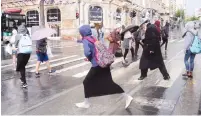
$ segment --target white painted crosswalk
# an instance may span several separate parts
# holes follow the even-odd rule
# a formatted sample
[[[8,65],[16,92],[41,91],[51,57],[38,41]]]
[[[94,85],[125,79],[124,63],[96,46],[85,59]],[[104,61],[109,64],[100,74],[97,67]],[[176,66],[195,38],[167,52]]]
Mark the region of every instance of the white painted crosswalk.
[[[84,57],[80,57],[82,58],[77,58],[72,60],[60,62],[58,63],[52,64],[51,67],[55,67],[63,65],[74,62],[78,61],[83,60],[86,58]],[[47,69],[47,67],[43,66],[44,67],[40,67],[39,71]],[[31,70],[28,72],[35,72],[35,69]]]
[[[89,71],[91,65],[90,62],[84,61],[85,57],[77,55],[73,55],[65,56],[61,55],[61,56],[53,58],[51,61],[50,59],[51,67],[55,68],[57,67],[61,68],[57,70],[56,74],[68,74],[70,77],[79,79],[85,77]],[[154,84],[157,86],[160,86],[168,88],[172,86],[175,82],[178,77],[179,77],[180,73],[177,72],[182,72],[182,71],[184,67],[171,67],[171,69],[169,72],[171,77],[173,77],[170,81],[156,80],[158,81]],[[115,68],[111,71],[113,76],[114,77],[118,77],[118,75],[125,75],[128,70],[132,70],[132,68],[137,67],[138,67],[139,63],[139,59],[138,61],[132,63],[127,67],[112,67]],[[36,59],[34,59],[26,66],[27,72],[35,73],[33,72],[35,72]],[[142,81],[138,81],[137,78],[139,78],[140,74],[136,74],[129,80],[127,84],[138,84]],[[122,58],[116,58],[113,64],[111,65],[113,66],[117,64],[122,64]],[[47,69],[47,67],[42,63],[40,68],[39,71],[43,71]],[[174,57],[178,57],[180,53],[184,52],[182,51],[181,51]],[[173,60],[171,59],[166,63],[169,63]],[[4,68],[9,66],[8,64],[6,67],[6,65],[2,67]],[[152,72],[150,73],[149,71],[149,74],[152,74]],[[182,65],[177,65],[180,66]],[[175,39],[174,41],[176,41]],[[35,62],[33,62],[34,60]]]

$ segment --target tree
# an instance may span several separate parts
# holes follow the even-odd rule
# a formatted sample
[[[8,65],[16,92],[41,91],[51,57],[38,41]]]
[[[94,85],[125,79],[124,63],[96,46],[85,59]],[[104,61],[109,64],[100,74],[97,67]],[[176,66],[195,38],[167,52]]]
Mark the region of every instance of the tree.
[[[184,19],[185,17],[185,13],[183,9],[180,9],[176,11],[175,16],[175,17]]]
[[[189,17],[185,20],[188,21],[192,21],[199,20],[199,17],[193,16],[191,17]]]

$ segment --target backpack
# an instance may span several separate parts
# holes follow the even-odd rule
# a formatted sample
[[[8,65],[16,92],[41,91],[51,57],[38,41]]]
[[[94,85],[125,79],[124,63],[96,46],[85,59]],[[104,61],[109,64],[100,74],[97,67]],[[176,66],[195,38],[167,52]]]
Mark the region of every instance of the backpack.
[[[21,39],[19,41],[18,45],[19,53],[31,54],[32,52],[32,41],[30,37],[26,34],[27,35],[21,35]]]
[[[38,48],[37,48],[40,53],[47,53],[47,43],[46,39],[42,39],[37,41],[39,44]]]
[[[103,68],[104,68],[110,65],[114,62],[114,56],[107,48],[104,44],[98,41],[94,38],[92,39],[88,37],[83,38],[94,44],[95,48],[95,54],[96,60],[99,66]]]
[[[195,35],[191,32],[194,36],[194,39],[192,44],[190,48],[190,51],[195,54],[197,54],[201,53],[201,39],[199,39],[197,35]]]

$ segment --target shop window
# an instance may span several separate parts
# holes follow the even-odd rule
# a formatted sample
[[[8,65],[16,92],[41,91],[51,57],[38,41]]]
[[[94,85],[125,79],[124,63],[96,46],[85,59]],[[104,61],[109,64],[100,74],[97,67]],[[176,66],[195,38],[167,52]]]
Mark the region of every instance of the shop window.
[[[26,15],[26,17],[27,27],[38,26],[39,26],[39,14],[37,10],[31,10],[33,11],[28,11]]]
[[[102,23],[103,21],[103,11],[101,7],[99,6],[90,6],[89,11],[89,23],[93,22],[98,23]]]
[[[49,9],[47,12],[47,22],[60,22],[61,20],[61,18],[60,9],[56,8],[52,9]]]

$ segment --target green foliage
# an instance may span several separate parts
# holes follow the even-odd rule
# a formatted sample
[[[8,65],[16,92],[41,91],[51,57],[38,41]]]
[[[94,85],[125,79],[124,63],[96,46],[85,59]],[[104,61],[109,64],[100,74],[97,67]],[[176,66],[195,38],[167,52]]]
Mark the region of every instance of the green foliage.
[[[179,17],[177,18],[181,17],[183,20],[185,17],[185,13],[183,9],[180,9],[176,11],[175,16],[175,17]]]
[[[192,21],[199,20],[199,17],[193,16],[191,17],[189,17],[185,20],[188,21]]]

